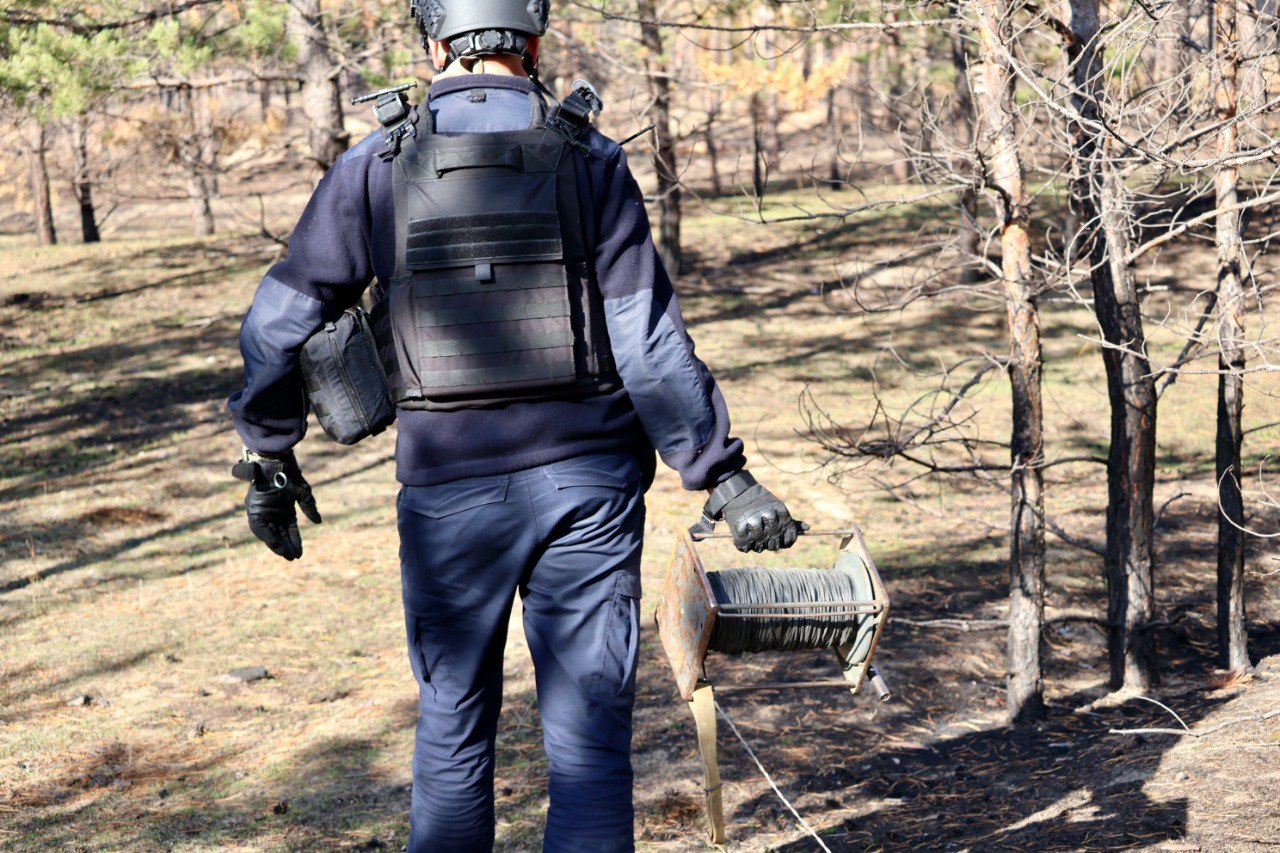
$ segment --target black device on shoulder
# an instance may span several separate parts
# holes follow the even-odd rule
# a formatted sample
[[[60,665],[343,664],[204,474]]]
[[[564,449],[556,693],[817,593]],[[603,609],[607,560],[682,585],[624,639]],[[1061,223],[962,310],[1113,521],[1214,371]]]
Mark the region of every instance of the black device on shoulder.
[[[417,82],[410,82],[352,98],[351,103],[356,106],[373,100],[375,116],[382,130],[383,139],[387,146],[387,154],[393,155],[398,152],[401,140],[405,137],[414,135],[416,131],[407,92],[417,87]]]

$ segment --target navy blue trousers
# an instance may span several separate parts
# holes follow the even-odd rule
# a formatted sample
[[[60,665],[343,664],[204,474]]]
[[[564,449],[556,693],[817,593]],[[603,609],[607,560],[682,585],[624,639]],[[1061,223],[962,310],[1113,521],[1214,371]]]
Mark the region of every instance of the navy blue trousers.
[[[625,452],[584,456],[508,475],[472,478],[435,486],[402,488],[399,503],[403,597],[412,667],[419,686],[420,710],[413,764],[410,853],[490,850],[494,842],[494,741],[502,697],[503,652],[515,593],[521,594],[525,633],[532,656],[550,778],[544,851],[628,851],[633,849],[632,773],[630,755],[638,639],[639,574],[644,518],[641,468],[633,455]]]

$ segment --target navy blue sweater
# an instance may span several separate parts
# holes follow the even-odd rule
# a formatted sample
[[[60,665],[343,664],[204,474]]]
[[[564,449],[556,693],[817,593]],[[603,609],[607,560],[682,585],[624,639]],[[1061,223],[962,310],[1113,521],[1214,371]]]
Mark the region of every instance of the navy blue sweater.
[[[530,402],[451,412],[399,411],[396,476],[405,485],[430,485],[468,477],[507,473],[587,453],[628,447],[657,448],[664,461],[681,474],[684,487],[693,491],[714,486],[745,466],[742,441],[731,437],[726,404],[709,371],[694,353],[671,282],[654,247],[641,194],[619,145],[593,130],[588,153],[578,158],[583,212],[595,237],[595,266],[605,306],[612,347],[624,389],[581,399]],[[322,325],[356,303],[373,278],[389,283],[396,255],[390,162],[377,156],[385,147],[377,132],[347,152],[320,182],[293,234],[288,258],[274,266],[260,285],[242,327],[240,341],[245,363],[245,385],[229,401],[236,428],[248,448],[267,453],[285,451],[300,441],[306,431],[306,408],[297,357],[303,342]],[[427,93],[440,133],[490,132],[530,126],[532,83],[522,78],[470,74],[435,82]],[[483,100],[469,93],[484,90]]]

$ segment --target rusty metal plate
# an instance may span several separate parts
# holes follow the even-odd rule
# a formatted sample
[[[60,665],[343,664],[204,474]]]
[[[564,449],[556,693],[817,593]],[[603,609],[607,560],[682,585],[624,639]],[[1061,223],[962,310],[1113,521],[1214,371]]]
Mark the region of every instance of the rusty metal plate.
[[[836,655],[842,666],[842,672],[855,694],[860,690],[872,665],[872,659],[887,621],[890,603],[882,580],[859,527],[851,524],[840,548],[835,570],[844,572],[854,579],[855,587],[875,614],[865,622],[856,642],[837,648]]]
[[[717,609],[703,566],[688,532],[681,528],[664,582],[662,597],[655,614],[661,640],[674,674],[680,694],[687,701],[692,701],[694,686],[704,675],[704,663]]]

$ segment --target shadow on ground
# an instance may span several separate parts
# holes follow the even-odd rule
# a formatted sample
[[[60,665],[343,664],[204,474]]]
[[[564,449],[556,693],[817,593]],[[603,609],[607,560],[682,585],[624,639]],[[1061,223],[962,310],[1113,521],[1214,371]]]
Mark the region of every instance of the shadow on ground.
[[[1055,696],[1047,719],[1034,728],[1014,729],[1002,725],[1003,631],[963,633],[891,624],[879,659],[897,695],[885,706],[838,690],[725,694],[720,701],[784,792],[806,816],[824,828],[822,837],[833,850],[948,850],[1116,849],[1178,841],[1188,836],[1188,799],[1166,785],[1151,790],[1147,784],[1176,739],[1110,734],[1111,729],[1177,725],[1165,710],[1139,699],[1077,712],[1105,693],[1105,637],[1091,624],[1065,623],[1047,629],[1047,677],[1052,683],[1082,685],[1073,694]],[[980,539],[953,542],[929,563],[924,553],[883,554],[882,566],[904,567],[887,576],[896,615],[910,619],[989,618],[1006,596],[1003,562],[948,558],[947,551],[976,553],[993,543]],[[1159,643],[1170,692],[1160,697],[1193,727],[1229,698],[1209,690],[1207,674],[1215,668],[1213,626],[1191,617],[1203,610],[1213,590],[1186,570],[1168,569],[1162,581]],[[731,836],[745,843],[763,831],[797,835],[797,826],[723,722],[720,730],[721,774],[730,790],[738,785],[760,792],[726,810]],[[707,667],[713,681],[722,685],[832,678],[837,672],[828,654],[804,653],[731,660],[711,654]],[[668,793],[653,804],[643,830],[652,841],[698,836],[703,822],[699,797]],[[637,737],[644,750],[661,749],[686,756],[695,744],[691,726],[649,726]],[[1280,625],[1254,621],[1249,642],[1257,656],[1280,652]],[[646,680],[650,685],[671,677],[657,641],[645,646]],[[1054,590],[1054,605],[1076,609],[1102,606],[1091,594]],[[661,694],[642,698],[641,706],[671,714],[687,714],[677,696]],[[776,850],[812,850],[813,841],[802,837]]]

